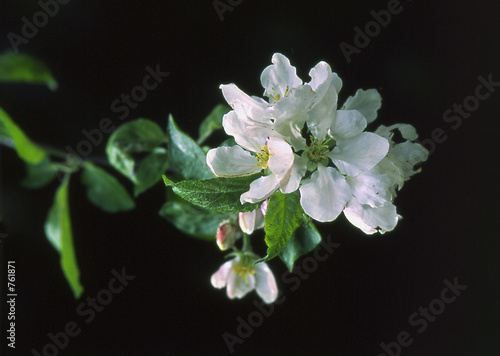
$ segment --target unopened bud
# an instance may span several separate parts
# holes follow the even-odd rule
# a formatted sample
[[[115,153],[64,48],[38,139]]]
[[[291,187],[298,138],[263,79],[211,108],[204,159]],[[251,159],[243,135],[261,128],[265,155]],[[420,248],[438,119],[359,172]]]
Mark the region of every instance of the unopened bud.
[[[235,241],[241,236],[241,232],[236,224],[226,220],[221,222],[218,228],[216,236],[217,244],[221,250],[225,250],[234,246]]]

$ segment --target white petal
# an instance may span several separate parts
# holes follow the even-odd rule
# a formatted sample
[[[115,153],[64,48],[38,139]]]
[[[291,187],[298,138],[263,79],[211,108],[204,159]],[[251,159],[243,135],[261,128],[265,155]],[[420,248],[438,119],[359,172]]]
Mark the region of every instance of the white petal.
[[[269,161],[268,161],[270,170],[277,176],[278,180],[281,180],[284,175],[290,170],[293,164],[294,160],[294,154],[289,144],[283,140],[275,137],[270,137],[267,143],[267,146],[269,150],[270,156]]]
[[[302,80],[297,76],[295,67],[291,66],[289,59],[280,53],[275,53],[272,58],[273,65],[271,65],[265,68],[261,75],[261,82],[264,89],[265,89],[264,94],[270,97],[274,97],[278,94],[281,98],[285,97],[285,91],[298,87],[302,84]]]
[[[415,128],[409,124],[393,124],[395,125],[388,126],[380,125],[374,133],[375,133],[391,141],[395,130],[399,130],[403,138],[412,141],[418,138],[418,135]]]
[[[221,147],[210,150],[207,154],[207,164],[215,175],[220,177],[225,176],[229,177],[234,176],[248,175],[260,172],[262,168],[251,154],[238,146],[233,146],[231,147]]]
[[[334,139],[339,140],[351,138],[356,136],[363,132],[367,125],[367,121],[359,111],[355,110],[337,110],[335,120],[332,121],[331,131],[330,134]]]
[[[316,103],[312,109],[308,112],[309,118],[307,122],[308,127],[314,137],[319,140],[323,140],[326,136],[332,125],[336,113],[337,105],[337,92],[334,86],[330,85],[323,97],[320,101]]]
[[[239,225],[242,231],[247,234],[252,234],[254,230],[255,224],[255,210],[254,210],[250,212],[240,212],[238,222],[239,220]]]
[[[330,66],[324,62],[319,62],[309,73],[312,79],[309,84],[316,93],[316,97],[312,109],[308,112],[309,116],[307,124],[313,136],[319,140],[323,140],[331,126],[332,120],[334,119],[337,106],[338,94],[342,85],[342,82],[336,73],[332,73]]]
[[[393,197],[390,188],[394,185],[390,176],[384,174],[380,174],[371,170],[354,177],[348,176],[346,179],[350,186],[353,194],[361,204],[366,204],[372,207],[378,207],[391,202]]]
[[[386,175],[392,181],[392,186],[397,186],[399,190],[403,187],[404,181],[404,175],[400,168],[389,158],[390,153],[386,157],[379,162],[371,171],[382,174]],[[395,198],[396,195],[394,189],[392,193]]]
[[[271,113],[275,119],[273,129],[277,132],[293,146],[300,150],[304,149],[306,143],[304,138],[302,138],[301,132],[308,117],[307,110],[311,108],[312,101],[315,97],[315,94],[308,85],[303,85],[299,87],[291,90],[290,92],[286,97],[281,99],[269,108]]]
[[[278,290],[275,278],[272,272],[266,263],[262,262],[255,265],[254,268],[256,272],[256,290],[259,296],[267,303],[271,303],[275,301],[278,295]]]
[[[340,172],[347,175],[354,176],[361,174],[363,172],[371,169],[386,156],[389,149],[389,142],[384,138],[372,133],[365,132],[353,138],[342,141],[338,141],[336,146],[333,151],[327,154],[332,160],[338,168]]]
[[[291,193],[298,189],[302,178],[305,174],[307,170],[307,159],[296,155],[295,154],[293,166],[281,180],[280,183],[280,190],[285,194]]]
[[[264,216],[260,207],[250,212],[239,212],[239,225],[241,229],[244,233],[249,234],[249,235],[253,233],[255,229],[263,228]]]
[[[368,225],[363,221],[364,215],[364,210],[361,204],[353,197],[349,202],[344,210],[344,214],[346,217],[352,224],[360,229],[367,234],[373,234],[378,231],[375,228]]]
[[[280,98],[281,99],[269,107],[270,113],[277,119],[281,118],[285,118],[293,116],[299,111],[305,111],[309,110],[314,101],[317,97],[316,93],[313,91],[309,85],[302,85],[298,87],[290,90],[286,97]]]
[[[230,299],[239,298],[239,299],[243,297],[255,288],[255,275],[250,275],[242,276],[235,273],[231,270],[229,273],[227,285],[227,294]]]
[[[237,111],[233,110],[223,116],[222,124],[226,133],[229,135],[234,137],[236,142],[242,147],[250,151],[255,152],[259,152],[262,145],[265,144],[265,136],[261,137],[258,136],[258,132],[249,132],[249,129],[252,127],[250,123],[243,120],[241,118],[237,113]]]
[[[216,273],[213,274],[211,278],[211,282],[214,287],[220,289],[225,287],[227,282],[228,276],[228,274],[231,269],[233,263],[233,259],[223,264]]]
[[[390,159],[400,168],[404,175],[405,180],[408,180],[411,176],[420,171],[420,169],[414,171],[414,166],[417,164],[427,160],[429,154],[428,150],[421,145],[417,143],[413,143],[409,141],[405,142],[397,145],[390,150],[388,157]]]
[[[306,147],[306,140],[302,136],[301,131],[305,123],[309,116],[306,112],[298,112],[293,116],[281,118],[277,118],[274,124],[274,130],[280,134],[280,136],[287,140],[295,149],[297,151],[304,150]]]
[[[301,205],[306,213],[314,219],[323,222],[334,220],[342,211],[352,195],[351,190],[344,177],[335,169],[331,167],[326,167],[319,165],[317,171],[314,172],[309,180],[303,183],[300,189],[300,196]]]
[[[270,175],[261,177],[257,179],[250,184],[250,190],[240,196],[240,201],[243,205],[245,202],[254,203],[267,199],[269,197],[278,189],[279,185],[276,175],[272,174]]]
[[[332,72],[331,67],[327,63],[322,61],[312,68],[309,73],[311,80],[308,84],[311,86],[312,90],[316,92],[320,98],[322,98],[329,86],[333,85],[337,93],[340,92],[342,85],[342,81],[337,74]]]
[[[360,112],[366,119],[368,123],[369,123],[375,120],[377,116],[377,110],[381,107],[381,103],[382,99],[380,95],[376,89],[370,89],[366,90],[359,89],[356,93],[354,97],[349,97],[344,105],[344,109],[349,110],[356,110]]]
[[[363,231],[368,234],[372,234],[378,231],[382,233],[393,230],[397,224],[399,217],[396,212],[396,208],[393,204],[389,203],[381,207],[373,208],[369,206],[360,204],[354,197],[348,204],[344,212],[345,215],[351,223]]]
[[[242,91],[234,84],[230,84],[226,85],[221,85],[220,87],[226,100],[230,106],[234,108],[234,103],[239,102],[244,109],[247,116],[253,120],[258,121],[267,121],[269,118],[269,114],[267,110],[268,103],[261,99],[255,97],[251,97]]]

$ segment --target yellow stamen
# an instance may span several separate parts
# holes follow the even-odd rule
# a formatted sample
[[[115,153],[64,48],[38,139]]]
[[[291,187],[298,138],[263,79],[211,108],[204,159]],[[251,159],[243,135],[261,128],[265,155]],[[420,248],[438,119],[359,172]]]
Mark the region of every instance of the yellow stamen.
[[[252,267],[244,265],[238,264],[231,267],[233,268],[234,273],[238,275],[238,280],[244,279],[246,284],[247,286],[248,284],[248,276],[254,275],[255,271]]]
[[[263,169],[267,169],[269,159],[272,154],[269,153],[269,150],[267,145],[263,145],[260,152],[257,152],[256,160],[262,168]]]

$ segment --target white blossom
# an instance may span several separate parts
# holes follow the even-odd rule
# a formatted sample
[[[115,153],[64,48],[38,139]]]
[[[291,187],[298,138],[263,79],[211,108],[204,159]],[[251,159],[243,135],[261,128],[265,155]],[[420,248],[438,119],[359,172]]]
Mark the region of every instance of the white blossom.
[[[276,299],[278,295],[278,289],[274,275],[265,262],[257,263],[252,267],[253,262],[256,260],[245,255],[237,255],[235,258],[223,264],[216,273],[212,275],[211,280],[212,285],[216,288],[227,288],[227,294],[230,299],[238,298],[240,299],[250,292],[255,289],[258,295],[267,303],[273,303]]]
[[[223,125],[226,132],[234,137],[238,146],[220,148],[209,151],[206,162],[217,176],[235,176],[264,172],[263,176],[251,183],[249,191],[241,195],[240,202],[258,202],[267,199],[278,189],[285,194],[300,190],[300,201],[305,213],[317,221],[332,221],[343,211],[352,223],[367,233],[391,231],[396,225],[399,217],[393,204],[397,189],[401,188],[404,182],[417,172],[415,165],[427,159],[428,152],[419,144],[411,142],[417,138],[416,132],[412,126],[399,124],[388,127],[382,125],[373,133],[365,131],[367,125],[375,120],[383,99],[376,89],[359,90],[342,105],[338,106],[338,98],[343,82],[326,62],[320,62],[309,71],[310,81],[305,83],[297,75],[296,70],[284,55],[277,53],[272,56],[272,64],[265,68],[261,76],[261,83],[267,100],[247,95],[233,84],[220,86],[224,96],[234,110],[224,116]],[[240,216],[247,232],[262,224],[257,211]],[[407,142],[395,143],[393,138],[396,128]]]

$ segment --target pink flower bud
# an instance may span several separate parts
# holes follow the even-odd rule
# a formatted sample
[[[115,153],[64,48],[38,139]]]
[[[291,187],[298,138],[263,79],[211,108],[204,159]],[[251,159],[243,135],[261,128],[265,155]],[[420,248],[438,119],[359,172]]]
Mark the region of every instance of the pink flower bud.
[[[218,228],[216,236],[217,244],[221,250],[225,250],[234,246],[235,241],[241,236],[241,232],[237,225],[227,220],[223,220]]]

